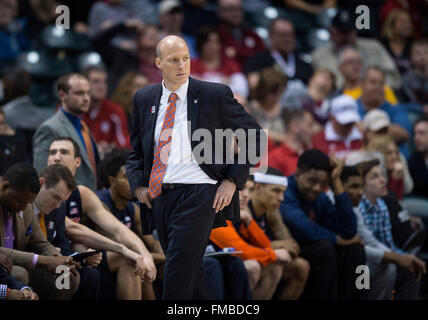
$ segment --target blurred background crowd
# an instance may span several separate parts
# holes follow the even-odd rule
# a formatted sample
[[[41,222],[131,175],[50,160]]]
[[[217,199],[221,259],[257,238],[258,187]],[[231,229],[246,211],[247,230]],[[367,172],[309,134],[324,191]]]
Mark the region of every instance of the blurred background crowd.
[[[418,217],[411,222],[416,229],[428,224],[428,94],[428,0],[201,0],[88,0],[82,1],[60,0],[0,0],[0,166],[2,174],[14,163],[23,161],[33,163],[34,135],[43,122],[52,116],[61,107],[57,89],[59,77],[74,72],[82,73],[88,78],[90,86],[90,109],[82,118],[92,133],[101,161],[105,154],[116,148],[130,149],[129,136],[133,108],[132,97],[139,88],[161,81],[162,75],[155,65],[156,43],[167,34],[180,35],[188,44],[191,57],[191,77],[229,85],[237,99],[262,127],[269,130],[268,158],[270,166],[289,176],[296,172],[298,158],[304,150],[315,148],[345,161],[347,165],[357,164],[368,152],[379,159],[390,190],[394,193],[402,207],[401,216]],[[60,5],[67,5],[70,15],[70,30],[54,25],[61,13],[55,10]],[[361,13],[355,13],[359,5],[368,6],[367,29],[357,29],[355,21]],[[423,242],[417,253],[423,260],[428,260],[428,247]]]

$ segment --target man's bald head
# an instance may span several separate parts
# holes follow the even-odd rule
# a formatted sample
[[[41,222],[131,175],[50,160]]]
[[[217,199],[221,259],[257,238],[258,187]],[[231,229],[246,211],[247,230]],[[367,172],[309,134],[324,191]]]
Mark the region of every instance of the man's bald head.
[[[188,80],[190,73],[190,58],[188,46],[184,40],[178,36],[170,35],[159,41],[156,47],[157,58],[155,60],[156,66],[161,70],[164,82],[167,88],[172,91],[176,90]]]
[[[156,47],[156,54],[159,59],[162,59],[163,53],[164,53],[166,49],[173,49],[174,47],[185,48],[188,50],[188,47],[185,41],[185,40],[178,36],[172,35],[170,35],[165,37],[159,41]]]

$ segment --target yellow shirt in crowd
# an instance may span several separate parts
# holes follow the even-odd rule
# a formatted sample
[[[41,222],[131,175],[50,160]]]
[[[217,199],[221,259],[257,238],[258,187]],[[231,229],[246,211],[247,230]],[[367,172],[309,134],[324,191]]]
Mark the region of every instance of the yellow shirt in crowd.
[[[398,100],[394,92],[390,86],[385,84],[384,88],[385,100],[389,103],[393,105],[394,105],[398,104]],[[355,99],[359,99],[362,93],[362,90],[360,86],[357,87],[353,89],[344,89],[343,93],[350,96]]]

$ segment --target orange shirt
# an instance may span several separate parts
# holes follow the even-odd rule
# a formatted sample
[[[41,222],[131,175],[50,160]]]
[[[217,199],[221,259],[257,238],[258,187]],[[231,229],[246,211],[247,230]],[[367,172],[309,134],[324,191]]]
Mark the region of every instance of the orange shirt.
[[[234,247],[236,251],[242,251],[242,253],[236,255],[244,260],[254,259],[261,263],[264,267],[276,261],[276,255],[271,246],[270,241],[263,231],[253,219],[247,228],[245,227],[243,222],[239,228],[239,234],[235,229],[231,221],[227,220],[227,227],[221,227],[212,230],[210,237],[211,241],[220,248],[230,247]]]

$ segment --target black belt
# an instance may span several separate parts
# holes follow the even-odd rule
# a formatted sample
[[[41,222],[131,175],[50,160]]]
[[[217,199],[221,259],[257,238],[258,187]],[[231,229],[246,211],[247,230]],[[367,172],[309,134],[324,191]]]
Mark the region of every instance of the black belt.
[[[164,190],[168,190],[180,187],[190,186],[188,185],[190,184],[175,183],[162,183],[162,189]]]

